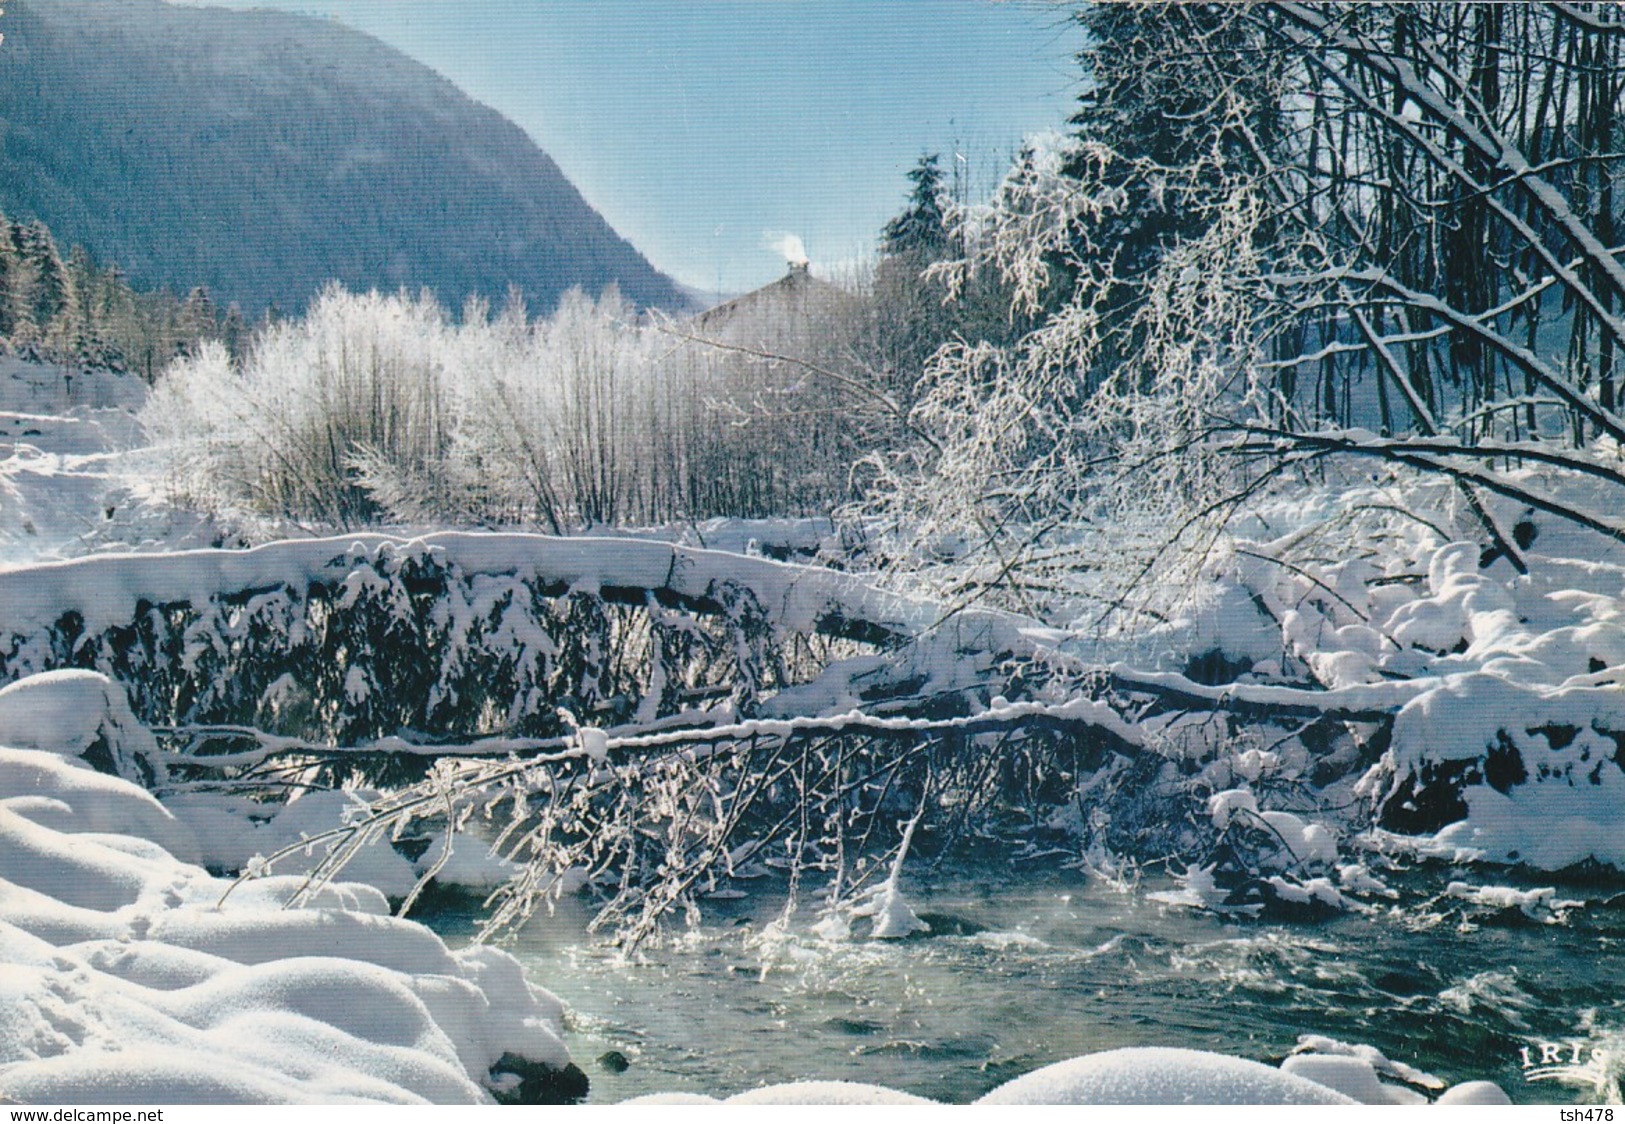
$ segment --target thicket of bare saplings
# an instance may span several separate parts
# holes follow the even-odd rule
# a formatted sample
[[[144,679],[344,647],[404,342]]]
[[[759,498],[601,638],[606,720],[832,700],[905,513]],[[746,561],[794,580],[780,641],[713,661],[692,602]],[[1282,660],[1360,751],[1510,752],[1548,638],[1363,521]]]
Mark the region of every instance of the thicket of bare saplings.
[[[850,498],[849,466],[896,424],[896,413],[856,392],[850,372],[865,316],[861,299],[824,284],[837,298],[790,310],[767,307],[758,314],[760,338],[724,337],[718,347],[695,321],[649,320],[611,293],[596,300],[572,291],[549,316],[532,318],[515,302],[495,314],[473,302],[456,321],[430,297],[327,290],[303,319],[278,322],[258,334],[240,362],[210,344],[170,367],[154,391],[144,419],[167,454],[168,480],[177,499],[201,507],[345,529],[382,522],[528,526],[556,533],[608,525],[646,525],[713,517],[819,514]]]

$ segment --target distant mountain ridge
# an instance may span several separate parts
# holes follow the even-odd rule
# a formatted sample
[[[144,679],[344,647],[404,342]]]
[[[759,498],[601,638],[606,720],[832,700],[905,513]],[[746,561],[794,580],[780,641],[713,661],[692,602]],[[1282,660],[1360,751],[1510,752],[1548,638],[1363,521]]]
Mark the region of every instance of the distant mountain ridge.
[[[522,129],[425,66],[371,37],[338,23],[281,12],[173,6],[160,0],[7,0],[0,29],[0,212],[45,221],[62,244],[81,243],[100,261],[115,261],[141,286],[207,287],[218,303],[237,301],[250,316],[273,303],[286,310],[302,307],[329,279],[360,289],[430,288],[454,308],[472,294],[500,304],[513,284],[539,312],[574,285],[594,293],[612,283],[638,305],[683,309],[690,299],[609,227]]]

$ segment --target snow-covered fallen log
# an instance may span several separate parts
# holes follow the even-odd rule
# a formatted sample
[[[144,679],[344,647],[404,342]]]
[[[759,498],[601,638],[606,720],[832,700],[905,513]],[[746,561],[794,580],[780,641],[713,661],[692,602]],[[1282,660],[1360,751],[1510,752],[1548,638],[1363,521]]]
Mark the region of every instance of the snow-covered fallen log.
[[[66,612],[76,614],[87,636],[130,624],[145,607],[185,604],[200,608],[215,601],[324,582],[355,585],[358,566],[430,558],[455,569],[466,581],[485,576],[512,577],[549,591],[591,590],[610,600],[642,605],[651,599],[702,611],[726,611],[720,589],[730,585],[749,589],[771,626],[793,632],[821,631],[878,644],[910,640],[932,632],[946,634],[948,645],[961,650],[1029,652],[1046,639],[1034,623],[1010,614],[972,607],[945,619],[941,605],[883,590],[847,573],[738,554],[638,539],[444,532],[411,540],[373,533],[275,542],[248,550],[204,550],[111,557],[95,556],[0,573],[0,633],[20,639],[55,625]]]
[[[899,596],[837,571],[630,538],[560,539],[531,535],[444,533],[410,541],[375,535],[279,542],[246,551],[209,550],[81,559],[0,573],[0,672],[9,679],[66,667],[95,668],[128,686],[136,712],[152,724],[245,724],[353,743],[410,730],[464,738],[499,733],[533,736],[559,732],[552,713],[560,700],[597,721],[646,722],[727,699],[746,711],[787,688],[809,687],[786,712],[825,711],[856,692],[871,697],[933,682],[956,690],[978,669],[1007,656],[1032,658],[1048,650],[1055,636],[1012,614],[975,609],[947,616],[934,602]],[[864,650],[887,656],[861,668],[847,661]],[[842,656],[834,677],[813,688],[833,654]]]

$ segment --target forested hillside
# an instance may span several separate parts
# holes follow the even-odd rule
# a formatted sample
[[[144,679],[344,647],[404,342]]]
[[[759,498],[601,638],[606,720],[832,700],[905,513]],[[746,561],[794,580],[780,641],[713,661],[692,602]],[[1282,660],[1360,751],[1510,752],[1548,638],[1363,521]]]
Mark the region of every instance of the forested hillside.
[[[166,289],[142,292],[133,287],[118,263],[95,262],[82,246],[60,247],[52,231],[39,221],[19,222],[0,213],[0,347],[25,360],[42,361],[82,370],[127,371],[141,375],[149,384],[167,364],[205,340],[217,340],[234,354],[246,346],[251,330],[236,303],[221,309],[203,286],[194,286],[181,297]]]
[[[512,283],[537,307],[548,308],[572,285],[594,292],[614,283],[635,305],[681,307],[687,299],[593,210],[522,130],[424,66],[341,24],[276,12],[173,7],[158,0],[21,0],[6,7],[0,61],[0,210],[24,220],[41,219],[65,243],[83,244],[98,260],[120,262],[139,287],[187,291],[202,284],[224,305],[236,301],[251,319],[270,305],[296,311],[330,279],[361,289],[429,288],[454,307],[472,293],[500,300]]]

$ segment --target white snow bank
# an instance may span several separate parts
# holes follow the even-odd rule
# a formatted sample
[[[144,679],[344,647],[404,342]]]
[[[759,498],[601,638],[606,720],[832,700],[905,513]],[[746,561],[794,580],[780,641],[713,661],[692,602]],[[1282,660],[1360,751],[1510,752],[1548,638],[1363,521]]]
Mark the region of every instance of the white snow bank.
[[[1053,1104],[1353,1104],[1357,1101],[1318,1083],[1257,1062],[1189,1049],[1145,1047],[1112,1050],[1080,1057],[1048,1066],[1001,1085],[974,1103],[990,1105]]]
[[[1443,828],[1432,838],[1440,848],[1472,852],[1493,862],[1521,863],[1543,870],[1559,869],[1590,859],[1625,870],[1625,769],[1625,692],[1614,686],[1530,687],[1484,671],[1452,678],[1404,706],[1394,721],[1392,745],[1383,767],[1391,778],[1388,799],[1401,795],[1433,766],[1467,767],[1460,790],[1467,817]]]
[[[1221,580],[1197,598],[1189,616],[1173,622],[1159,631],[1159,635],[1169,640],[1178,637],[1178,650],[1194,654],[1217,651],[1229,660],[1254,662],[1279,657],[1282,645],[1281,631],[1255,604],[1250,590],[1241,585]]]
[[[46,751],[4,748],[5,739],[0,738],[0,802],[34,822],[64,832],[122,833],[153,842],[177,859],[189,862],[200,861],[199,846],[190,831],[148,793],[118,778],[86,768],[63,768],[64,757]]]
[[[16,1102],[476,1102],[490,1100],[493,1089],[517,1083],[517,1075],[491,1070],[525,1062],[557,1069],[566,1065],[560,1001],[527,982],[513,957],[485,947],[454,951],[421,925],[383,915],[384,898],[370,887],[331,886],[310,909],[282,909],[298,880],[271,878],[249,882],[221,901],[228,884],[165,849],[188,836],[145,791],[65,757],[38,750],[0,749],[0,1097]]]
[[[1153,891],[1147,894],[1147,899],[1178,907],[1219,911],[1235,908],[1247,912],[1256,912],[1259,907],[1255,905],[1236,907],[1227,906],[1231,891],[1219,886],[1214,875],[1215,865],[1209,865],[1204,867],[1194,866],[1179,874],[1173,876],[1180,889]]]

